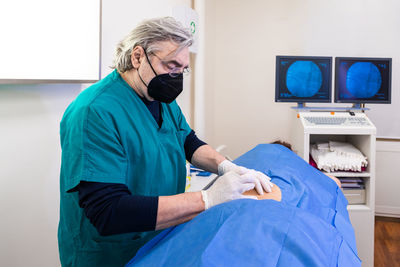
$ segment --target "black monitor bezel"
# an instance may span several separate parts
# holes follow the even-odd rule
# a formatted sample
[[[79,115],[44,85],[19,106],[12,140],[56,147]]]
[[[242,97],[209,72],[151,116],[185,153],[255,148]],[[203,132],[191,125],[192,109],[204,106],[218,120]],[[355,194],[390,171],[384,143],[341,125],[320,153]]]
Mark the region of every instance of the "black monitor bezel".
[[[377,104],[391,104],[391,92],[392,70],[392,58],[362,57],[335,57],[335,84],[334,103],[344,103]],[[358,99],[340,100],[339,97],[339,81],[338,83],[339,77],[339,63],[343,60],[348,60],[361,61],[359,62],[366,61],[377,61],[388,60],[389,66],[389,70],[388,93],[388,100],[361,100],[363,99],[357,100]]]
[[[277,56],[276,57],[276,65],[275,72],[276,70],[275,81],[275,102],[298,103],[331,103],[332,101],[332,57],[322,56],[289,56],[279,55]],[[329,99],[324,100],[316,99],[306,99],[308,98],[300,99],[282,99],[278,97],[279,93],[279,82],[280,78],[279,69],[280,64],[279,64],[281,59],[289,59],[294,60],[292,59],[307,60],[328,60],[329,75],[328,80],[328,89]]]

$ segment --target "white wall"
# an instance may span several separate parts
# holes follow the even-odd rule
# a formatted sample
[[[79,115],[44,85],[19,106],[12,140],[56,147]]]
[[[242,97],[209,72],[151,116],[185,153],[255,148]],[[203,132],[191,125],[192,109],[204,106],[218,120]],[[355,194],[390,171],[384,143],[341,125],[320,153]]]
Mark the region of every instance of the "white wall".
[[[275,1],[271,0],[254,0],[250,1],[230,0],[221,0],[217,1],[204,1],[206,22],[205,52],[209,54],[204,65],[206,84],[204,88],[208,103],[207,108],[213,113],[204,110],[208,140],[212,145],[227,144],[226,154],[236,157],[260,142],[270,142],[278,138],[289,140],[290,108],[295,104],[274,103],[275,77],[275,55],[358,56],[393,57],[393,85],[394,95],[399,96],[400,80],[396,75],[400,66],[400,37],[399,33],[400,21],[398,14],[400,10],[400,2],[392,0],[379,1],[373,0],[341,0],[331,1],[309,0],[302,1],[290,0]],[[398,111],[399,100],[393,108]],[[396,116],[397,112],[387,113]],[[377,121],[378,126],[381,121]]]
[[[215,9],[215,1],[197,0],[199,1],[195,1],[195,9],[199,15],[199,22],[202,28],[199,35],[199,50],[196,56],[195,75],[195,81],[194,126],[193,126],[199,138],[211,144],[214,139],[214,116],[213,118],[215,104],[214,99],[215,79],[214,75],[215,71],[215,44],[216,40],[215,23],[216,16]]]
[[[0,230],[0,266],[58,266],[57,228],[59,215],[59,172],[61,153],[59,142],[59,122],[66,107],[85,85],[77,84],[55,84],[51,85],[0,85]]]
[[[112,65],[115,48],[118,42],[124,38],[136,25],[145,19],[156,17],[168,16],[172,16],[172,10],[174,6],[191,6],[191,0],[148,0],[144,1],[136,0],[119,0],[115,1],[109,0],[103,0],[102,11],[102,55],[101,78],[106,76],[113,70],[108,67]],[[191,100],[190,82],[191,76],[184,76],[184,88],[183,93],[179,96],[177,100],[181,107],[189,123],[191,124],[190,118],[192,116],[190,107],[191,103],[190,98]]]

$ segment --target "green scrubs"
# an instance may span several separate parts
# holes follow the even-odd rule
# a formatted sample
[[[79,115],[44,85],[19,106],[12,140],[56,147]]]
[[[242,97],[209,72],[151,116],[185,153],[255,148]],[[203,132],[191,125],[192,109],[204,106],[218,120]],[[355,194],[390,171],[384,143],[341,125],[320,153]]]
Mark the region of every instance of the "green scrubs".
[[[156,235],[158,231],[138,232],[108,236],[101,236],[85,215],[78,202],[78,192],[72,190],[82,181],[86,181],[125,184],[134,195],[154,196],[179,194],[184,192],[186,177],[184,142],[191,130],[176,102],[169,104],[162,103],[162,126],[159,127],[153,116],[132,88],[114,71],[105,78],[82,92],[67,109],[61,122],[60,129],[62,152],[62,159],[60,179],[60,218],[58,234],[60,257],[63,266],[108,266],[124,266],[135,254],[139,248]]]

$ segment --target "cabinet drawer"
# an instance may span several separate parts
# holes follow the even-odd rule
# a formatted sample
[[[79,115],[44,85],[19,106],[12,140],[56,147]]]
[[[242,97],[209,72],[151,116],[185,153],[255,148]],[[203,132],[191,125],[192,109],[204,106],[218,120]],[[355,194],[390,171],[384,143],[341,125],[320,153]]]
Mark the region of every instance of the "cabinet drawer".
[[[365,204],[365,189],[344,189],[343,192],[348,201],[349,205],[354,204]]]

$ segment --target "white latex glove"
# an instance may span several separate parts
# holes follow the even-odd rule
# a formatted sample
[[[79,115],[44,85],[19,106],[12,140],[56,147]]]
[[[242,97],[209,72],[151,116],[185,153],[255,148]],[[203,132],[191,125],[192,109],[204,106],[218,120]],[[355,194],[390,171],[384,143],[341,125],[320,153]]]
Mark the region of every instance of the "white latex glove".
[[[245,174],[248,170],[247,168],[239,166],[235,164],[228,160],[223,160],[218,166],[218,174],[221,176],[230,171],[233,171],[240,175]]]
[[[243,176],[239,175],[234,172],[228,172],[217,179],[211,187],[206,190],[201,191],[202,196],[205,203],[205,210],[219,204],[229,201],[237,199],[258,199],[254,196],[241,195],[245,192],[254,188],[256,182],[256,178]]]
[[[264,194],[264,190],[269,193],[273,191],[272,190],[273,184],[269,181],[272,179],[261,172],[257,171],[256,171],[252,169],[248,169],[248,172],[247,172],[241,176],[244,177],[252,177],[256,178],[256,182],[255,187],[256,190],[259,195],[263,195]]]
[[[240,175],[246,175],[246,177],[255,177],[257,180],[255,186],[256,191],[259,195],[263,195],[264,194],[263,189],[267,192],[272,192],[272,190],[273,184],[270,182],[271,178],[261,172],[251,169],[246,168],[235,164],[230,161],[226,160],[223,160],[218,166],[218,171],[219,175],[222,175],[230,171],[232,171]]]

